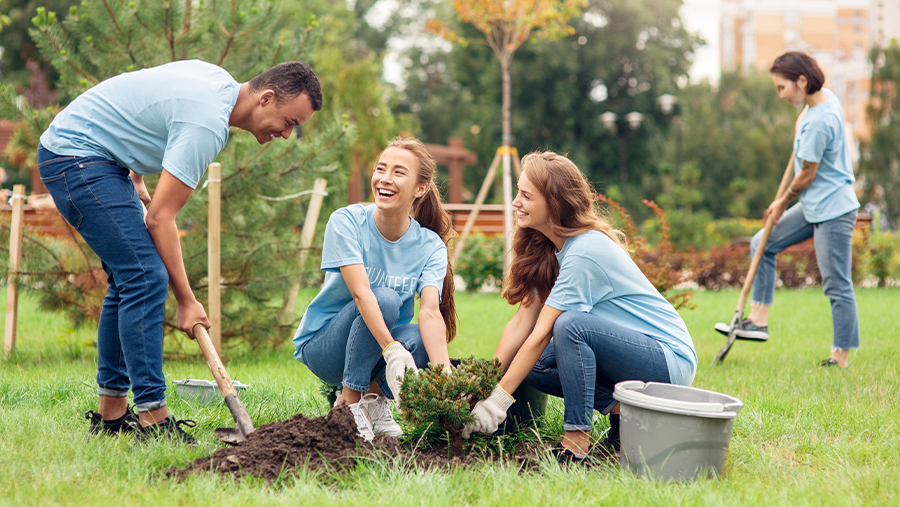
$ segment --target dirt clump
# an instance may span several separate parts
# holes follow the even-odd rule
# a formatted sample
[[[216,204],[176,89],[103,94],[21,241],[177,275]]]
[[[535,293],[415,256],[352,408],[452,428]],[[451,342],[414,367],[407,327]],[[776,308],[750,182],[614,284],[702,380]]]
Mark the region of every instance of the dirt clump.
[[[538,452],[534,444],[521,443],[514,453],[501,456],[495,454],[475,453],[451,457],[445,447],[418,448],[415,442],[404,442],[379,433],[371,443],[359,436],[353,415],[345,404],[332,409],[323,417],[308,417],[298,414],[286,420],[264,424],[251,433],[245,441],[235,446],[228,446],[218,450],[209,456],[196,459],[183,468],[171,467],[163,475],[182,481],[191,474],[212,472],[229,478],[241,479],[252,476],[271,482],[288,475],[296,468],[334,472],[340,472],[354,467],[358,461],[388,456],[397,457],[411,468],[427,469],[478,466],[486,462],[514,462],[521,470],[532,469],[537,466]]]
[[[166,471],[166,476],[180,480],[192,473],[211,472],[240,479],[250,475],[272,481],[297,467],[332,470],[353,467],[359,458],[372,457],[378,452],[390,453],[399,450],[400,443],[395,439],[380,434],[371,444],[358,436],[353,416],[346,404],[331,410],[325,416],[311,418],[298,414],[286,420],[264,424],[251,433],[243,443],[218,450],[208,457],[198,458],[182,469],[172,467]]]

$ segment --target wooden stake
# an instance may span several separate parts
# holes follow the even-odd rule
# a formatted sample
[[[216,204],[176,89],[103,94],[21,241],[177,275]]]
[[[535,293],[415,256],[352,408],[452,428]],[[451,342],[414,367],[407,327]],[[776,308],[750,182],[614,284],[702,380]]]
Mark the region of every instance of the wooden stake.
[[[208,228],[208,315],[211,325],[209,332],[210,339],[217,353],[221,353],[221,243],[221,163],[213,163],[208,166]]]
[[[9,265],[4,342],[4,357],[8,357],[13,351],[15,347],[17,324],[17,302],[18,298],[17,281],[21,255],[24,220],[25,186],[20,184],[13,187],[12,204],[12,214],[10,228],[10,244]]]
[[[514,147],[512,147],[512,159],[513,165],[517,179],[521,175],[522,171],[521,161],[518,155],[517,149]]]
[[[327,194],[326,190],[327,180],[318,177],[315,181],[312,195],[302,229],[301,234],[301,248],[299,256],[299,263],[301,267],[305,264],[309,249],[311,247],[323,200]],[[278,315],[278,322],[285,323],[289,321],[293,311],[300,288],[300,283],[298,279],[292,284],[291,288],[287,291],[283,305]]]
[[[503,195],[504,217],[504,247],[503,274],[505,278],[509,270],[512,255],[511,248],[512,236],[511,238],[512,228],[512,188],[511,165],[512,165],[510,149],[507,146],[503,154]]]
[[[469,236],[485,199],[488,191],[492,183],[502,155],[501,151],[499,148],[492,162],[477,196],[473,208],[470,212],[463,230],[456,242],[453,253],[452,264],[455,268],[459,257],[463,249],[468,236]]]

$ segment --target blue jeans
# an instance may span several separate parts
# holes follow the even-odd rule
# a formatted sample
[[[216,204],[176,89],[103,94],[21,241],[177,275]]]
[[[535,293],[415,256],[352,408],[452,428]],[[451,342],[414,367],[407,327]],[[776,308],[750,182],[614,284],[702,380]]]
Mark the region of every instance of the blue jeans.
[[[593,409],[607,415],[618,403],[613,397],[615,383],[628,380],[670,383],[668,366],[662,347],[655,339],[588,313],[568,311],[560,315],[553,326],[553,338],[525,380],[527,384],[542,392],[564,398],[564,431],[589,431],[592,426]]]
[[[39,147],[37,155],[41,180],[47,188],[59,212],[81,235],[90,248],[97,254],[107,275],[108,293],[103,302],[98,329],[98,395],[125,397],[130,387],[133,392],[136,409],[142,412],[165,406],[165,379],[162,368],[164,307],[167,297],[168,274],[143,220],[142,207],[128,170],[105,158],[61,156]]]
[[[857,306],[851,274],[852,262],[852,248],[851,237],[859,210],[854,210],[832,220],[813,224],[806,221],[801,204],[797,204],[786,211],[772,231],[754,279],[752,303],[773,306],[776,276],[776,255],[787,248],[813,237],[817,262],[823,280],[822,284],[824,292],[831,302],[833,326],[833,348],[846,350],[859,348],[859,332]],[[751,257],[756,250],[763,234],[761,230],[751,240]]]
[[[385,362],[382,355],[382,349],[366,325],[355,303],[352,299],[325,327],[316,332],[301,350],[301,359],[314,375],[331,385],[342,385],[352,390],[364,392],[368,390],[371,381],[375,380],[382,393],[394,399],[385,379]],[[401,343],[412,355],[418,368],[424,368],[428,363],[428,356],[421,338],[418,324],[396,325],[400,314],[401,299],[397,292],[390,288],[380,287],[373,289],[385,323],[393,338]]]

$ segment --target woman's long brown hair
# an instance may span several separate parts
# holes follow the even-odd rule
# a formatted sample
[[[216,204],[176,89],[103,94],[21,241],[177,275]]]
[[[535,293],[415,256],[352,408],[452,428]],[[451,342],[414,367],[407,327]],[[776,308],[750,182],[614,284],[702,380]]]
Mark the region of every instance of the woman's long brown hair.
[[[558,236],[568,238],[593,230],[601,231],[624,249],[624,234],[612,227],[609,221],[602,217],[595,206],[594,193],[589,182],[574,163],[566,157],[552,152],[531,152],[522,159],[523,173],[546,200],[552,233]],[[511,304],[523,303],[531,304],[536,295],[542,304],[548,297],[559,274],[559,268],[555,253],[557,249],[550,239],[535,229],[515,227],[512,247],[513,257],[502,295]]]
[[[456,337],[458,316],[455,307],[454,292],[454,279],[451,261],[449,241],[457,235],[453,227],[452,217],[442,207],[440,194],[434,181],[436,163],[422,142],[416,138],[404,137],[399,137],[388,143],[387,148],[394,147],[406,150],[413,154],[417,161],[417,184],[428,183],[428,190],[413,202],[412,215],[420,225],[435,232],[447,246],[448,262],[441,295],[440,309],[446,328],[446,339],[448,343]]]

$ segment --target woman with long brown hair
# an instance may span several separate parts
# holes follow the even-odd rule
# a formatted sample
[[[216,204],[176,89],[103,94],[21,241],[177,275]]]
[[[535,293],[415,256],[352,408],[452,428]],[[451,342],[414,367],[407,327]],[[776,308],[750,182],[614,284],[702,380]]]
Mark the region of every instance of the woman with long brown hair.
[[[455,234],[450,217],[441,205],[439,193],[434,183],[435,163],[423,144],[415,138],[398,138],[389,143],[377,160],[371,180],[371,188],[375,205],[354,204],[337,210],[329,217],[323,245],[322,268],[326,273],[323,288],[308,306],[293,340],[296,358],[327,383],[344,386],[337,404],[349,404],[361,435],[370,441],[378,431],[400,437],[403,431],[392,418],[386,398],[397,398],[401,379],[407,368],[424,367],[428,362],[450,366],[447,344],[456,334],[453,276],[446,244]],[[416,293],[421,298],[417,324],[410,324],[414,313]]]
[[[612,396],[615,384],[626,379],[691,385],[696,369],[697,359],[688,330],[673,306],[653,287],[627,253],[622,234],[597,213],[590,185],[572,160],[552,152],[537,152],[524,156],[514,206],[517,224],[513,243],[513,258],[502,295],[512,304],[519,304],[518,310],[504,330],[495,354],[506,371],[497,388],[472,410],[477,422],[464,430],[464,437],[474,431],[494,433],[514,400],[510,395],[523,381],[541,391],[565,399],[563,446],[553,450],[560,462],[582,462],[589,451],[593,409],[610,415],[611,428],[603,445],[611,451],[618,451],[618,404]]]

